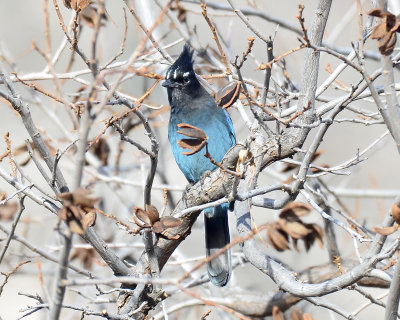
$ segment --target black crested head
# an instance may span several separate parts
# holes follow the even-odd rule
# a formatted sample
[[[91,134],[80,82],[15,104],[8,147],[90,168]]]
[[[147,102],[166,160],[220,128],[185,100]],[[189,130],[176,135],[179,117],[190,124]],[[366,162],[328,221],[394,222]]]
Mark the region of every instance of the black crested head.
[[[171,66],[167,71],[166,75],[166,79],[163,85],[164,87],[171,88],[189,89],[199,85],[199,83],[194,72],[193,67],[193,51],[187,43],[184,46],[183,50],[178,58]]]

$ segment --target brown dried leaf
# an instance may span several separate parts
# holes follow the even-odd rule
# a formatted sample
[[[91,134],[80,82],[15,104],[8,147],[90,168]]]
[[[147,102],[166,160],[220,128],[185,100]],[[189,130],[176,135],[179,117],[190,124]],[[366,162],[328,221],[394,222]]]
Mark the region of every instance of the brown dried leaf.
[[[152,223],[149,217],[147,212],[142,209],[138,207],[135,207],[134,210],[135,210],[135,214],[138,219],[144,223],[144,226],[142,227],[149,227],[153,224]]]
[[[72,218],[77,220],[80,221],[83,219],[85,213],[78,207],[73,205],[69,205],[68,207],[67,205],[67,218],[72,217]]]
[[[381,18],[382,22],[375,26],[371,34],[371,39],[378,39],[378,48],[382,55],[389,55],[392,53],[397,39],[396,32],[399,32],[400,28],[400,19],[391,13],[387,11],[380,9],[375,9],[366,13],[369,15]]]
[[[64,6],[68,8],[69,9],[71,9],[71,0],[63,0]]]
[[[156,207],[152,205],[146,205],[146,212],[152,226],[156,221],[160,220],[159,219],[159,213]]]
[[[192,155],[198,152],[205,146],[206,142],[207,141],[195,139],[182,139],[177,142],[179,146],[183,148],[184,149],[193,150],[191,151],[186,152],[182,152],[182,154],[187,155]]]
[[[0,206],[0,220],[3,221],[8,221],[12,220],[19,207],[18,203],[16,202],[6,202],[4,205]]]
[[[161,217],[160,222],[167,228],[172,228],[180,226],[182,224],[182,220],[171,216],[164,216],[166,217]]]
[[[181,123],[176,126],[181,129],[176,132],[179,133],[188,137],[201,140],[206,140],[208,139],[206,133],[201,129],[192,125],[185,123]]]
[[[152,227],[154,233],[159,234],[160,234],[165,231],[165,229],[161,222],[159,221],[157,221],[157,223],[156,221]]]
[[[85,233],[88,227],[94,225],[96,219],[96,215],[95,210],[91,210],[87,211],[83,210],[81,207],[70,204],[68,204],[61,208],[58,212],[58,217],[65,222],[73,233],[81,234],[81,235]]]
[[[277,220],[282,229],[283,230],[287,233],[293,238],[295,239],[299,239],[304,238],[312,232],[312,230],[308,229],[306,225],[301,221],[289,221],[281,218],[281,219]]]
[[[399,203],[394,203],[391,209],[392,216],[394,220],[395,220],[397,224],[400,224],[400,208]]]
[[[77,0],[77,6],[80,10],[84,10],[85,8],[89,6],[91,1],[89,0]]]
[[[301,310],[299,308],[295,307],[294,307],[291,314],[291,319],[294,320],[303,320],[303,314]]]
[[[81,11],[80,16],[83,22],[87,24],[89,27],[94,28],[96,22],[98,18],[99,13],[97,8],[93,6],[88,6],[83,10]],[[105,13],[101,15],[101,26],[105,25],[105,23],[104,22],[108,20],[108,14],[106,11]]]
[[[379,23],[373,30],[371,34],[371,38],[374,39],[380,39],[386,36],[387,32],[386,25],[383,23]]]
[[[76,12],[79,8],[80,11],[85,9],[89,5],[91,1],[89,0],[63,0],[64,5],[69,9],[74,9]]]
[[[324,247],[324,243],[323,239],[325,236],[325,232],[323,228],[316,224],[307,224],[307,225],[311,230],[312,228],[312,233],[308,236],[306,237],[312,236],[314,241],[316,241],[320,248],[322,248]]]
[[[306,215],[312,210],[312,206],[308,204],[300,202],[291,202],[283,208],[280,214],[280,217],[284,217],[287,211],[291,211],[298,217]]]
[[[383,14],[385,11],[379,8],[378,8],[371,10],[365,14],[377,17],[383,17]]]
[[[83,216],[82,222],[82,226],[85,231],[87,228],[95,225],[96,217],[96,211],[94,210],[92,210],[88,212]]]
[[[374,231],[379,234],[385,236],[387,236],[393,233],[398,230],[398,225],[394,226],[381,228],[377,227],[373,227]]]
[[[75,220],[70,220],[66,222],[71,232],[81,235],[85,234],[84,233],[84,230],[79,222]]]
[[[283,313],[280,311],[279,307],[275,306],[273,306],[272,313],[272,319],[275,320],[285,320]]]
[[[96,253],[94,249],[92,248],[76,248],[72,253],[70,259],[72,261],[76,259],[79,259],[86,269],[90,270],[92,267],[93,261]]]
[[[393,51],[395,46],[396,40],[397,42],[397,37],[395,32],[389,32],[382,38],[378,40],[378,47],[382,55],[390,55]]]
[[[217,105],[222,108],[225,109],[230,107],[235,103],[238,98],[240,94],[241,84],[240,80],[239,82],[231,82],[227,84],[227,85],[217,92],[215,97]]]
[[[99,140],[94,146],[93,150],[95,155],[100,159],[103,166],[107,166],[108,164],[108,159],[110,152],[110,148],[108,144],[105,139],[101,138]]]
[[[324,235],[325,234],[323,229],[319,226],[315,224],[306,224],[307,228],[311,231],[307,236],[303,238],[304,243],[306,251],[310,251],[309,250],[314,243],[315,242],[317,242],[321,249],[322,248],[324,247],[323,239]]]
[[[66,201],[72,203],[73,199],[72,193],[70,192],[66,192],[64,193],[58,194],[57,197],[61,200]]]
[[[183,23],[186,21],[187,15],[187,11],[182,4],[179,3],[181,2],[175,1],[177,2],[173,2],[170,8],[172,11],[176,11],[177,19],[178,17],[179,22]]]
[[[280,229],[279,230],[279,225],[276,223],[272,224],[267,225],[267,235],[269,243],[278,251],[283,251],[289,249],[288,235]]]
[[[160,221],[155,222],[153,226],[153,231],[158,234],[164,233],[166,231],[171,228],[173,228],[179,226],[182,222],[181,220],[170,216],[165,216],[167,217],[161,217]]]
[[[79,206],[81,206],[89,208],[94,208],[95,203],[100,199],[93,197],[91,197],[92,192],[93,191],[82,188],[78,188],[72,193],[73,199],[73,204]]]
[[[72,192],[68,192],[62,193],[58,195],[58,198],[66,202],[66,205],[71,204],[88,208],[94,208],[95,203],[99,200],[97,199],[99,198],[91,197],[92,191],[83,188],[79,188]]]

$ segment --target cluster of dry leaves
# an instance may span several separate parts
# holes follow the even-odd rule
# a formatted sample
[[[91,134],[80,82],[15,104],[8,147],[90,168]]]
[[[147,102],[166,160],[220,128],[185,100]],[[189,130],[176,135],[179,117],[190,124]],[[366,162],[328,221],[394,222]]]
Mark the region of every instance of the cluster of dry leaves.
[[[64,6],[70,9],[72,9],[76,11],[81,11],[88,7],[90,5],[91,1],[92,0],[63,0]]]
[[[188,137],[189,139],[185,138],[178,141],[179,146],[185,149],[191,150],[192,151],[182,152],[182,154],[187,155],[192,155],[200,151],[207,143],[208,138],[205,132],[201,129],[192,125],[185,123],[181,123],[177,126],[181,129],[176,132]]]
[[[393,51],[397,38],[396,32],[400,32],[400,18],[389,12],[381,9],[375,9],[367,12],[368,15],[378,17],[382,19],[382,22],[376,25],[373,30],[371,36],[372,39],[378,39],[378,46],[379,50],[382,55],[390,55]]]
[[[83,188],[79,188],[73,192],[68,192],[59,194],[57,198],[63,200],[64,207],[59,210],[58,214],[59,218],[65,222],[73,233],[81,234],[85,233],[87,228],[95,224],[96,216],[96,210],[94,206],[98,199],[91,196],[91,191]]]
[[[63,0],[64,5],[66,8],[75,10],[79,15],[82,20],[88,25],[93,28],[98,16],[98,12],[97,7],[93,4],[91,0]],[[101,15],[101,19],[103,20],[107,20],[108,14],[106,11],[105,13]]]
[[[282,251],[290,249],[289,240],[291,239],[294,248],[298,251],[298,241],[303,240],[307,252],[316,241],[321,248],[324,246],[323,239],[325,234],[323,229],[318,225],[314,223],[306,223],[302,221],[300,217],[308,214],[312,209],[310,205],[298,202],[293,202],[283,208],[279,215],[278,221],[267,224],[267,235],[269,243],[278,251]]]
[[[169,231],[171,228],[178,227],[183,221],[179,219],[171,216],[165,216],[161,217],[156,207],[152,205],[146,205],[146,209],[144,210],[138,207],[135,207],[135,214],[134,219],[136,223],[141,229],[146,228],[152,228],[153,232],[169,239],[177,239],[181,236],[178,235],[174,236],[169,235]]]

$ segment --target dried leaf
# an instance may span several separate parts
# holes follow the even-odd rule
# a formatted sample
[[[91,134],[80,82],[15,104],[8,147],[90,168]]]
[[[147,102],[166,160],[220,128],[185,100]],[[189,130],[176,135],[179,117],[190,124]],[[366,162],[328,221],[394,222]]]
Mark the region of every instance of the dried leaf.
[[[286,211],[291,211],[298,217],[306,215],[312,210],[312,206],[308,204],[300,202],[291,202],[283,208],[280,214],[280,218],[284,216]]]
[[[88,212],[84,210],[79,206],[71,205],[73,204],[69,203],[64,205],[65,206],[58,211],[58,217],[65,222],[73,233],[81,234],[81,235],[85,233],[88,227],[94,225],[96,217],[95,209]]]
[[[224,109],[231,107],[234,104],[238,98],[240,94],[241,84],[240,80],[239,82],[232,82],[227,85],[223,88],[217,92],[215,98],[218,106]]]
[[[166,217],[161,217],[160,222],[167,228],[172,228],[180,226],[182,224],[182,220],[179,219],[171,216],[164,216]]]
[[[156,221],[160,220],[159,219],[159,213],[156,207],[152,205],[146,205],[146,212],[152,226]]]
[[[156,221],[158,222],[155,222],[153,226],[152,227],[152,228],[154,232],[154,233],[159,234],[163,233],[165,230],[165,229],[161,222],[160,221]]]
[[[153,224],[152,223],[149,217],[147,212],[142,209],[138,207],[135,207],[134,210],[135,210],[135,214],[138,219],[144,223],[144,226],[142,227],[149,227]]]
[[[161,217],[160,221],[157,221],[153,226],[153,231],[158,234],[164,233],[166,231],[171,228],[173,228],[179,226],[182,222],[181,220],[170,216],[165,216],[167,217]]]
[[[89,208],[93,208],[95,204],[98,200],[98,198],[92,197],[91,198],[92,191],[83,188],[79,188],[72,192],[68,192],[62,193],[58,195],[58,198],[64,201],[68,204],[72,204],[76,206],[80,206]]]
[[[291,319],[294,320],[303,320],[303,314],[301,310],[299,308],[295,307],[294,307],[291,314]]]
[[[70,259],[72,261],[76,259],[79,259],[84,266],[85,268],[90,270],[92,267],[93,261],[96,253],[94,249],[92,248],[76,248],[72,253]]]
[[[179,133],[188,137],[201,140],[206,140],[208,139],[206,134],[203,130],[199,128],[186,123],[181,123],[177,125],[180,130],[176,131]]]
[[[303,315],[303,320],[313,320],[312,316],[309,314],[307,313]]]
[[[94,197],[91,197],[92,191],[82,188],[78,188],[72,193],[73,199],[73,204],[79,206],[87,207],[89,208],[93,208],[95,204],[99,199]]]
[[[284,316],[283,314],[277,306],[273,306],[272,313],[272,319],[275,320],[285,320]]]
[[[179,22],[183,23],[186,21],[187,15],[187,10],[179,3],[181,2],[176,1],[174,2],[173,2],[170,8],[173,11],[177,11],[176,13],[177,19],[178,17]]]
[[[396,32],[400,32],[400,19],[393,14],[387,11],[378,8],[366,13],[372,16],[381,18],[382,22],[375,26],[371,34],[371,39],[378,39],[378,48],[382,55],[390,55],[393,51],[397,39]]]
[[[278,229],[279,225],[275,223],[273,224],[269,224],[267,227],[267,234],[269,243],[277,250],[279,251],[283,251],[289,249],[288,235],[284,232],[282,230]]]
[[[69,9],[71,9],[71,0],[63,0],[64,6],[68,8]]]
[[[90,210],[92,211],[87,212],[84,216],[82,220],[82,226],[85,231],[88,227],[94,226],[96,219],[96,211],[94,210]]]
[[[71,232],[81,235],[85,234],[84,233],[84,230],[79,222],[75,220],[71,220],[67,222],[69,228]]]
[[[67,192],[59,194],[57,196],[60,200],[67,201],[71,203],[72,203],[73,199],[72,193],[70,192]]]
[[[186,123],[181,123],[177,125],[180,130],[176,131],[179,133],[192,139],[185,138],[178,141],[178,145],[185,149],[192,150],[188,152],[182,152],[182,154],[187,155],[192,155],[200,151],[204,147],[206,143],[208,138],[205,132],[201,129]]]
[[[304,238],[312,232],[313,231],[309,229],[300,221],[290,221],[283,219],[279,219],[278,222],[282,229],[283,230],[287,233],[293,238],[295,239],[299,239]]]
[[[80,16],[83,22],[87,24],[89,27],[94,28],[96,22],[98,18],[98,13],[99,15],[98,9],[94,6],[89,6],[87,7],[81,11]],[[108,13],[107,12],[101,15],[101,26],[105,25],[105,23],[104,22],[108,20],[108,16],[107,18]]]
[[[373,227],[374,231],[379,234],[383,236],[387,236],[397,231],[398,229],[398,225],[394,226],[381,228],[377,227]]]
[[[318,244],[320,248],[323,248],[324,246],[323,238],[325,237],[325,232],[323,228],[316,224],[307,224],[308,227],[313,230],[311,234],[312,236],[313,234],[314,239]]]
[[[391,209],[392,216],[394,220],[395,220],[397,224],[400,224],[400,207],[399,203],[394,203]]]
[[[103,166],[107,166],[108,164],[108,159],[110,152],[110,148],[108,144],[105,139],[101,138],[99,140],[94,146],[93,150],[95,155],[100,159]]]
[[[77,0],[77,8],[78,6],[80,10],[83,10],[90,5],[90,0]]]
[[[205,146],[206,142],[207,141],[195,139],[182,139],[177,142],[179,146],[180,146],[184,149],[192,150],[193,151],[185,152],[187,151],[181,153],[183,154],[186,155],[192,155],[198,152]]]
[[[18,203],[16,202],[6,202],[4,205],[0,206],[0,220],[3,221],[8,221],[12,220],[19,207]]]
[[[75,11],[80,10],[80,11],[85,9],[90,4],[90,0],[68,0],[63,2],[65,5],[67,1],[68,3],[69,1],[69,8],[71,8],[75,10]],[[67,7],[68,9],[68,7],[66,4]]]

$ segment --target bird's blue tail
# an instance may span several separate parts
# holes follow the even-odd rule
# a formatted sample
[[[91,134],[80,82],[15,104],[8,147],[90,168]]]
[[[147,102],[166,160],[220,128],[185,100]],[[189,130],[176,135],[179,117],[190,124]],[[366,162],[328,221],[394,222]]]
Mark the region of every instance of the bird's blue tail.
[[[208,257],[214,254],[224,247],[230,242],[230,238],[228,220],[228,204],[223,204],[223,205],[211,208],[204,209],[206,256]],[[228,282],[230,277],[232,268],[231,263],[231,253],[229,249],[219,255],[208,263],[207,267],[210,280],[214,285],[222,287]]]

